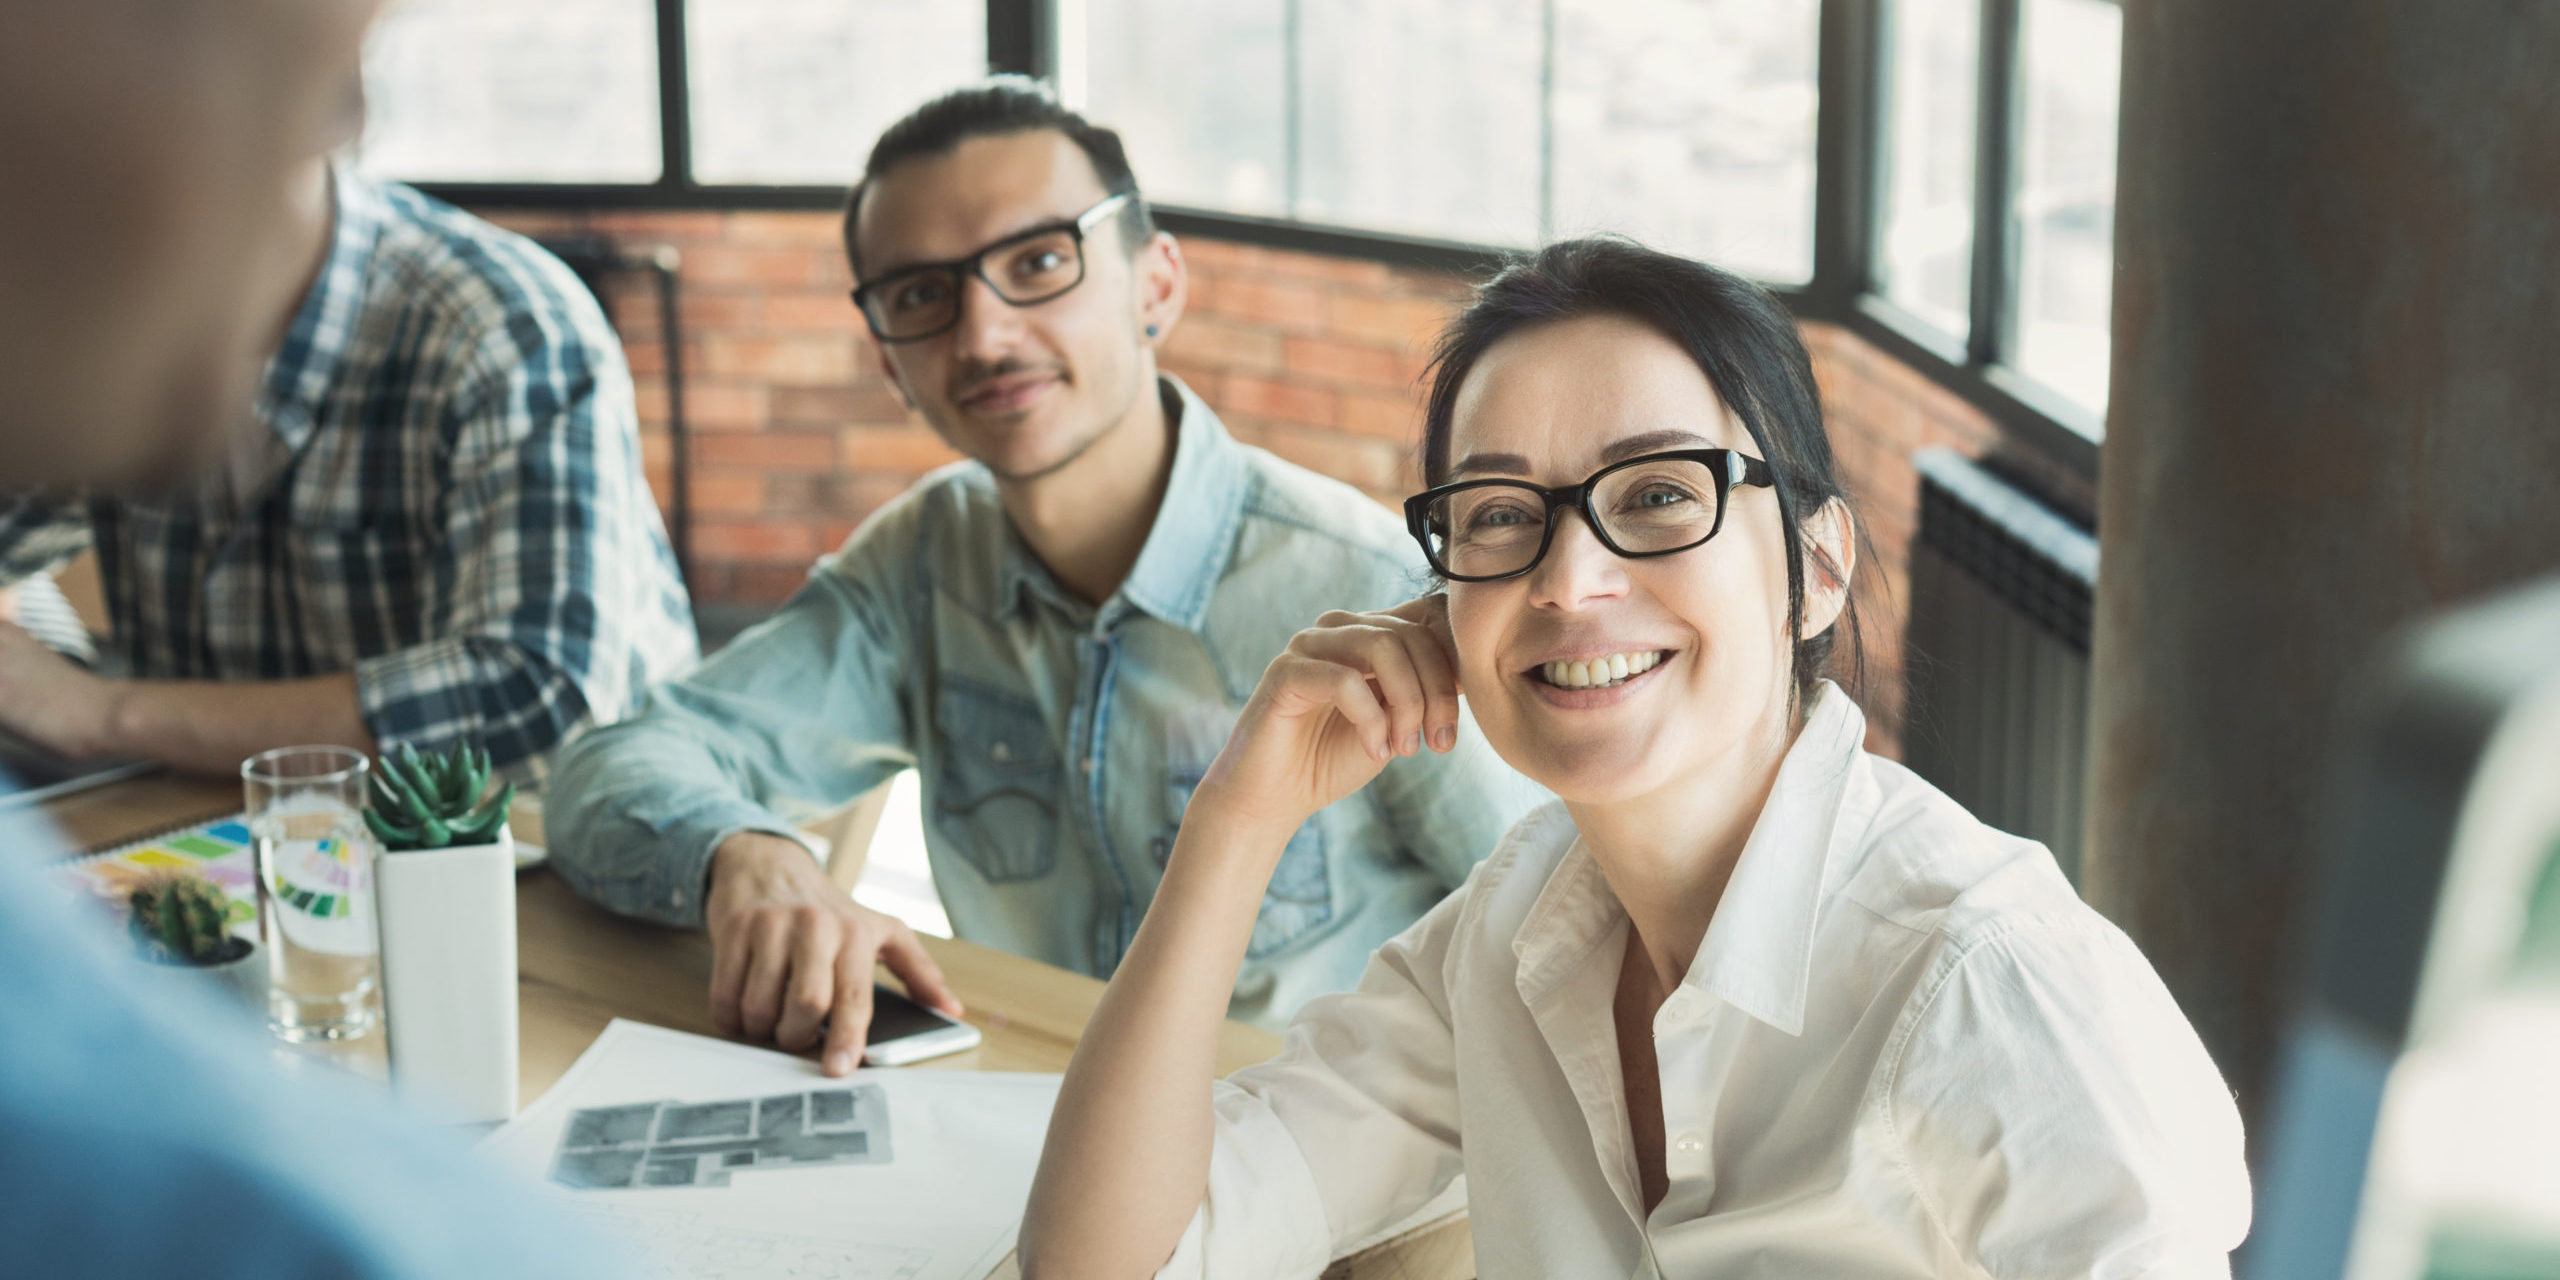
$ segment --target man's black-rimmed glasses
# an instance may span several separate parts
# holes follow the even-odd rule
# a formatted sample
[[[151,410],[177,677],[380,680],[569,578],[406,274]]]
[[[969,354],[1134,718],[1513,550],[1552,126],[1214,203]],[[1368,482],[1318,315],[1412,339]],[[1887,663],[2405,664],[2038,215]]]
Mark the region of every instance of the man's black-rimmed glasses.
[[[1577,507],[1601,543],[1620,557],[1640,558],[1672,554],[1701,545],[1719,532],[1727,495],[1735,487],[1775,485],[1775,476],[1764,461],[1719,447],[1648,454],[1604,467],[1577,485],[1552,489],[1516,479],[1469,480],[1435,487],[1405,501],[1406,523],[1437,573],[1454,582],[1483,582],[1524,575],[1542,559],[1551,543],[1559,507]]]
[[[1014,306],[1031,306],[1060,296],[1081,284],[1086,270],[1082,244],[1091,230],[1113,215],[1135,195],[1125,192],[1108,196],[1071,219],[1037,226],[992,243],[965,258],[903,267],[853,289],[851,296],[873,334],[885,343],[916,342],[945,333],[957,325],[965,279],[975,274],[1002,300]]]

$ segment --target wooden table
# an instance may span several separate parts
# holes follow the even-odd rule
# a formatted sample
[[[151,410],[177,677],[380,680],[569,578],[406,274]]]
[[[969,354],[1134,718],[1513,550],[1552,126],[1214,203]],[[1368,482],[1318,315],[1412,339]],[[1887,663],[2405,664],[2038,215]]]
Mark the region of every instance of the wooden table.
[[[529,1102],[548,1089],[616,1016],[713,1036],[707,998],[712,955],[706,934],[671,930],[617,917],[577,897],[558,875],[538,870],[519,878],[520,1095]],[[1104,989],[1099,980],[965,942],[927,937],[924,941],[984,1037],[980,1047],[917,1068],[1062,1072]],[[79,848],[99,848],[180,824],[238,812],[242,796],[236,785],[153,774],[58,800],[46,808]],[[1327,1278],[1451,1280],[1474,1275],[1471,1241],[1462,1217],[1438,1222],[1334,1264]],[[1217,1069],[1223,1074],[1272,1056],[1280,1041],[1268,1031],[1231,1021],[1222,1030]],[[323,1052],[361,1072],[382,1077],[381,1036],[368,1036]],[[995,1275],[1016,1275],[1010,1260]]]

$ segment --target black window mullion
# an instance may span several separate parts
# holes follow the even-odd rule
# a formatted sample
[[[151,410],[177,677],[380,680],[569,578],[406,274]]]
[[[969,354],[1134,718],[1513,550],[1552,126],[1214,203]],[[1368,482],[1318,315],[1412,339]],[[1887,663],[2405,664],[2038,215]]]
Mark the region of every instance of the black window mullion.
[[[1820,9],[1813,277],[1806,290],[1825,314],[1846,314],[1859,294],[1874,288],[1875,230],[1880,222],[1875,207],[1884,162],[1880,118],[1884,0],[1823,0]]]
[[[657,0],[656,8],[662,172],[656,186],[671,191],[690,190],[694,184],[691,169],[688,55],[689,51],[684,0]]]
[[[1985,367],[2003,362],[2014,348],[2016,223],[2014,218],[2015,154],[2020,129],[2015,99],[2018,74],[2021,0],[1982,0],[1977,124],[1973,259],[1968,363]]]
[[[1056,0],[986,0],[987,60],[989,71],[1055,78]]]

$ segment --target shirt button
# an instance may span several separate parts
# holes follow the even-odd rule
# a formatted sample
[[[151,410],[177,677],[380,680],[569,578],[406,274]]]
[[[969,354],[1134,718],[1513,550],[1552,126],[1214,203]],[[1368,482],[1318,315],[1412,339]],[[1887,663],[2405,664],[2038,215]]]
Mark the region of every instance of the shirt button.
[[[1094,767],[1093,757],[1087,756],[1080,761],[1080,770],[1084,775],[1089,776],[1093,773]]]
[[[1011,754],[1009,744],[999,741],[990,746],[990,754],[993,759],[999,762],[1009,761]]]
[[[1702,1137],[1694,1131],[1682,1132],[1675,1138],[1672,1145],[1674,1151],[1685,1156],[1696,1156],[1704,1151],[1704,1143]]]
[[[1693,990],[1684,987],[1671,995],[1663,1007],[1663,1013],[1674,1021],[1687,1022],[1695,1019],[1699,1014],[1701,999]]]
[[[680,907],[684,905],[685,895],[681,890],[674,890],[670,896],[670,902],[672,906]]]

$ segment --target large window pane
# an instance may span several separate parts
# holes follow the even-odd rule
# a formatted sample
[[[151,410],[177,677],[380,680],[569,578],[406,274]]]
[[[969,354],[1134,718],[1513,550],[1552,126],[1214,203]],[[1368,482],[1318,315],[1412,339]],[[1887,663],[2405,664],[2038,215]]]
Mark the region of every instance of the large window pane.
[[[1293,214],[1303,220],[1487,243],[1532,244],[1539,233],[1541,0],[1299,0],[1299,188]]]
[[[984,0],[721,0],[687,5],[693,166],[696,180],[709,184],[844,185],[858,176],[871,144],[888,125],[929,96],[985,74],[986,8]]]
[[[1816,0],[1555,0],[1553,203],[1556,235],[1615,230],[1775,283],[1803,283],[1812,275],[1819,4]]]
[[[1979,79],[1980,0],[1893,0],[1886,18],[1889,28],[1883,129],[1885,174],[1879,285],[1886,297],[1962,342],[1969,337]]]
[[[1285,215],[1288,202],[1285,17],[1283,0],[1087,0],[1085,110],[1095,121],[1122,132],[1143,189],[1156,201],[1258,215]]]
[[[2107,0],[2027,0],[2022,19],[2022,133],[2016,215],[2020,233],[2016,363],[2023,372],[2102,415],[2108,394],[2114,199],[2122,11]]]
[[[364,54],[369,116],[357,163],[368,172],[411,181],[646,183],[661,176],[661,161],[654,7],[650,0],[402,0],[383,14]]]

